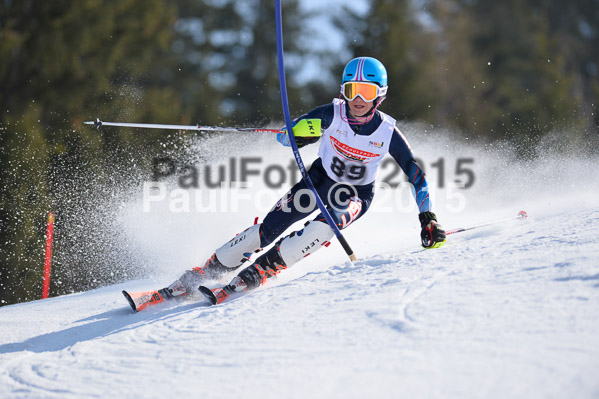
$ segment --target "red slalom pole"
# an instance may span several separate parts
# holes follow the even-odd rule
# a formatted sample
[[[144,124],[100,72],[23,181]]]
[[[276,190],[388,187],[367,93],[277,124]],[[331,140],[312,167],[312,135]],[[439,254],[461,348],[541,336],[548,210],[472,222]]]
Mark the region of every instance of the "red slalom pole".
[[[501,219],[481,224],[468,227],[466,227],[458,228],[446,231],[446,235],[448,235],[466,231],[481,227],[487,226],[493,224],[499,223],[510,220],[519,219],[526,219],[528,216],[526,212],[524,211],[520,211],[517,216],[508,218]]]
[[[43,280],[42,299],[46,299],[49,295],[50,277],[51,267],[52,249],[54,230],[54,226],[55,216],[53,212],[49,212],[47,215],[46,240],[45,243],[45,254],[44,271]]]

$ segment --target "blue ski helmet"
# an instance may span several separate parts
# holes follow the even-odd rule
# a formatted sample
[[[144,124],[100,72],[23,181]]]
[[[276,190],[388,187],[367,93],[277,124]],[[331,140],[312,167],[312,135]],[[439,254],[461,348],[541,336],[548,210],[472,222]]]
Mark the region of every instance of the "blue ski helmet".
[[[367,81],[377,83],[386,93],[387,83],[387,71],[383,64],[377,59],[370,57],[360,57],[352,60],[345,66],[342,77],[342,84],[351,81]]]

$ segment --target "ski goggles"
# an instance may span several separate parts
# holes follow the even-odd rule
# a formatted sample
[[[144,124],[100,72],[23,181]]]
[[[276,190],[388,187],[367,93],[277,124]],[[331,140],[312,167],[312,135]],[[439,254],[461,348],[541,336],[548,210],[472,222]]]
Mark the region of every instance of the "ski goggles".
[[[377,84],[368,82],[362,82],[350,81],[342,84],[342,89],[341,91],[344,97],[349,101],[353,100],[359,96],[366,102],[370,102],[374,101],[377,97],[385,95],[387,91],[387,87],[380,88]]]

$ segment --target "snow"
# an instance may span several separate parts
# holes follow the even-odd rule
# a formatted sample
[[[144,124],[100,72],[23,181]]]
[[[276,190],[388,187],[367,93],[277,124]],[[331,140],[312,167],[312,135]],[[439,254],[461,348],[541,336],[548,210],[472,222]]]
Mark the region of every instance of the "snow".
[[[304,260],[261,289],[223,305],[208,307],[198,296],[178,303],[165,303],[134,315],[119,291],[139,291],[165,287],[186,268],[201,263],[219,245],[250,224],[258,214],[252,201],[243,201],[238,211],[172,212],[169,201],[152,204],[152,211],[143,213],[141,193],[123,208],[119,219],[124,232],[134,238],[136,249],[148,254],[147,278],[85,292],[0,308],[0,389],[3,398],[186,397],[216,396],[254,398],[359,398],[370,397],[467,398],[598,398],[599,394],[599,239],[594,228],[599,222],[597,159],[550,153],[524,164],[475,145],[453,144],[451,138],[431,140],[406,132],[417,155],[432,164],[441,156],[446,160],[446,182],[452,181],[456,157],[473,157],[477,182],[456,200],[454,188],[436,189],[436,168],[427,170],[436,196],[434,208],[446,229],[514,216],[522,209],[530,214],[528,221],[515,220],[449,236],[445,248],[430,250],[420,249],[416,210],[377,202],[367,215],[344,233],[360,259],[354,264],[348,263],[339,243]],[[289,154],[282,155],[277,145],[262,139],[243,149],[230,149],[231,156],[270,153],[269,163],[287,165]],[[307,159],[314,159],[315,148],[301,150]],[[256,194],[265,187],[258,182],[248,190]]]

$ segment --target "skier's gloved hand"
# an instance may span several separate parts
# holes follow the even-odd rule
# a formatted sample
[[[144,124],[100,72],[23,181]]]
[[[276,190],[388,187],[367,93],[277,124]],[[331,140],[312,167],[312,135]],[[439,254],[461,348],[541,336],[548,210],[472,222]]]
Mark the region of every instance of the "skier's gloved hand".
[[[281,143],[284,146],[288,147],[290,146],[290,142],[289,138],[287,134],[287,128],[285,127],[278,133],[277,134],[277,141]],[[292,127],[295,127],[296,123],[295,121],[292,121]]]
[[[308,144],[316,142],[322,136],[321,125],[321,119],[303,119],[296,123],[295,120],[292,124],[293,132],[296,144],[300,148]],[[283,146],[290,146],[290,141],[287,133],[287,129],[283,128],[280,133],[277,134],[277,139]]]
[[[421,238],[422,246],[427,249],[436,248],[443,246],[446,240],[446,235],[444,229],[437,221],[436,215],[432,212],[423,212],[419,214],[419,218],[421,225]]]

